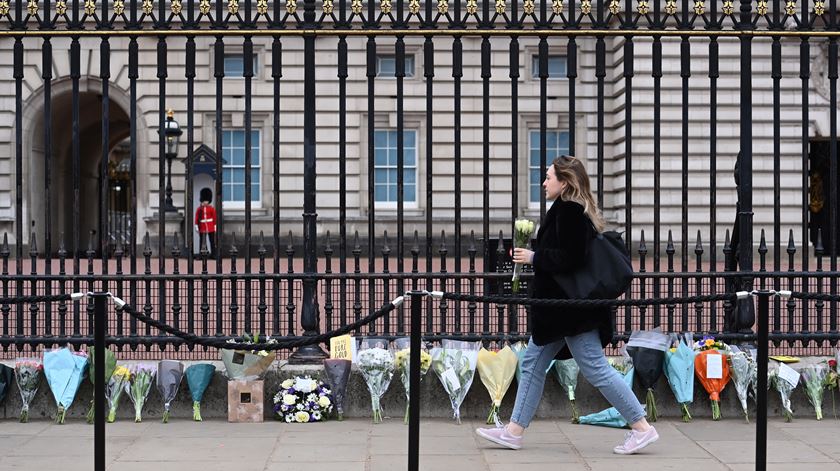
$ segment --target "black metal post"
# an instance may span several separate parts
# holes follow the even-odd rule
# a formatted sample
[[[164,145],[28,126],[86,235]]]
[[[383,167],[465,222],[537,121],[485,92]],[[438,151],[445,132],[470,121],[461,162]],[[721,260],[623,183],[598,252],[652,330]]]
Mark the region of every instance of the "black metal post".
[[[415,471],[419,470],[419,442],[420,438],[419,423],[420,391],[420,369],[421,329],[422,305],[424,294],[418,291],[411,291],[410,346],[410,356],[409,360],[410,376],[409,391],[410,389],[409,402],[408,471]]]
[[[316,35],[311,33],[304,35],[304,199],[303,229],[304,239],[304,274],[313,274],[317,273],[317,236],[316,225],[317,219],[315,194],[316,190],[316,134],[315,43]],[[313,336],[319,334],[319,313],[316,301],[317,291],[317,280],[311,276],[303,280],[303,302],[301,316],[301,324],[304,330],[304,335]],[[294,364],[309,363],[319,363],[328,355],[317,345],[310,345],[301,348],[289,357],[289,362]],[[314,28],[315,16],[315,0],[304,0],[304,22]]]
[[[753,221],[752,189],[752,98],[751,37],[745,35],[740,38],[741,51],[740,80],[740,150],[738,200],[739,212],[738,216],[739,236],[737,258],[740,271],[752,272],[753,268],[753,237],[752,233]],[[737,333],[751,333],[755,320],[746,309],[739,309],[738,316],[735,320]],[[751,0],[741,0],[741,22],[739,27],[744,30],[753,29],[751,17]],[[740,285],[737,289],[750,291],[752,284],[752,277],[740,277]]]
[[[758,299],[757,366],[757,408],[756,431],[756,471],[764,471],[766,467],[767,437],[767,394],[768,344],[769,300],[771,293],[767,291],[761,291],[757,293]]]
[[[172,173],[171,166],[175,155],[166,151],[165,155],[167,163],[167,177],[165,189],[165,194],[164,211],[168,212],[172,212],[177,211],[173,204],[172,195],[173,190],[172,187],[172,179],[171,181]]]
[[[95,371],[94,411],[95,417],[94,440],[94,471],[106,471],[106,455],[105,450],[106,446],[105,425],[106,404],[105,391],[105,342],[107,318],[107,311],[106,302],[111,294],[99,292],[90,294],[94,301],[94,340],[95,350],[93,362],[96,366]]]

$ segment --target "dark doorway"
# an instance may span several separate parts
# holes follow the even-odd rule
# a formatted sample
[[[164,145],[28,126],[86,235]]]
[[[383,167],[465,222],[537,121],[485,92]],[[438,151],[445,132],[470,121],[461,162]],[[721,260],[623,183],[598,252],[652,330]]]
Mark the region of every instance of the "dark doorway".
[[[837,191],[832,185],[830,170],[830,140],[814,140],[810,142],[809,164],[809,204],[810,220],[809,225],[811,242],[816,248],[818,233],[821,233],[822,245],[827,256],[838,252],[839,247],[833,246],[830,225],[830,216],[836,209],[831,207],[831,193]],[[835,226],[840,235],[840,217],[835,217]]]

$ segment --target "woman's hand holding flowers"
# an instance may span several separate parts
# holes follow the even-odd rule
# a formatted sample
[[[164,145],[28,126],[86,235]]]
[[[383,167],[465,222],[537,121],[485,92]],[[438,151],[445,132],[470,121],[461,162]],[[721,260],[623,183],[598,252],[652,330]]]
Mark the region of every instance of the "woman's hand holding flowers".
[[[513,254],[512,259],[514,263],[532,264],[533,259],[534,255],[534,251],[524,248],[513,248]]]

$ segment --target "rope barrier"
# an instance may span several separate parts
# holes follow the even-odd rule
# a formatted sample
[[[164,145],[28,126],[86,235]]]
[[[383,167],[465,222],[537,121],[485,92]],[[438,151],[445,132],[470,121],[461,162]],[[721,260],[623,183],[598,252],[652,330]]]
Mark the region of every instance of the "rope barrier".
[[[0,304],[6,305],[11,304],[27,304],[45,302],[51,302],[75,300],[79,300],[86,295],[83,293],[74,293],[72,294],[64,294],[45,296],[41,295],[9,297],[4,297],[0,298]]]
[[[451,293],[445,292],[430,292],[430,296],[450,300],[472,302],[484,302],[497,304],[543,306],[554,307],[571,307],[592,309],[601,307],[624,306],[644,306],[674,304],[719,301],[734,301],[740,298],[745,298],[753,293],[743,292],[713,295],[704,295],[684,297],[678,297],[639,299],[609,300],[602,299],[598,300],[576,299],[551,299],[517,298],[502,296],[483,296]]]

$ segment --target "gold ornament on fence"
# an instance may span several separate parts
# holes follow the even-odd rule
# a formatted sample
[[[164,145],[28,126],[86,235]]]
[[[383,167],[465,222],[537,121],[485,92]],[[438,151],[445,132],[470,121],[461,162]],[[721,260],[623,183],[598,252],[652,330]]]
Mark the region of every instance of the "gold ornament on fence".
[[[173,14],[174,15],[178,15],[181,13],[182,9],[182,5],[181,0],[171,0],[171,10]]]
[[[637,9],[638,13],[642,15],[646,15],[650,12],[649,7],[648,1],[644,0],[640,0]]]
[[[581,12],[582,14],[587,15],[591,13],[592,8],[591,4],[591,0],[582,0],[581,5]]]
[[[286,3],[286,9],[287,13],[291,15],[295,14],[295,13],[297,9],[297,0],[287,0]]]
[[[268,1],[266,0],[258,0],[257,3],[257,10],[258,14],[262,15],[266,15],[268,11]],[[331,6],[332,4],[331,0],[328,0]],[[326,0],[325,2],[325,10],[326,8]]]
[[[86,15],[93,15],[95,12],[96,6],[94,2],[94,0],[85,0],[84,7],[84,11]]]
[[[66,1],[62,0],[61,0],[57,2],[56,7],[56,11],[58,15],[65,15],[67,10]]]
[[[381,0],[380,3],[380,9],[383,14],[390,14],[392,7],[391,0]]]
[[[9,14],[9,10],[10,10],[9,4],[7,0],[0,0],[0,16],[5,16]]]
[[[613,15],[617,15],[620,11],[620,4],[619,0],[611,0],[609,4],[609,10]]]
[[[228,0],[228,11],[231,15],[235,15],[238,13],[239,9],[239,0]]]
[[[410,0],[409,3],[409,11],[410,13],[415,15],[419,14],[420,10],[420,1],[418,0]]]
[[[823,15],[825,12],[825,5],[823,0],[816,0],[815,3],[814,9],[814,13],[819,16]]]
[[[448,0],[438,0],[437,8],[439,13],[443,15],[445,15],[448,11]]]
[[[667,0],[665,8],[665,13],[668,15],[675,15],[677,11],[677,9],[676,0]]]
[[[559,15],[563,13],[564,5],[562,0],[553,0],[552,3],[552,9],[555,14]]]
[[[208,15],[211,9],[211,5],[210,0],[200,0],[199,6],[199,10],[202,15]]]
[[[535,10],[535,4],[534,0],[525,0],[524,5],[524,12],[529,15],[533,14]]]
[[[29,15],[36,15],[38,10],[38,8],[36,0],[29,0],[29,1],[27,5],[27,11]]]
[[[474,15],[477,11],[477,0],[467,0],[467,7],[466,7],[468,14]]]
[[[142,6],[142,10],[144,14],[148,15],[152,13],[153,9],[153,4],[152,0],[143,0]]]
[[[794,16],[796,12],[796,4],[794,0],[788,0],[786,3],[785,9],[785,13],[789,16]]]
[[[730,16],[733,14],[734,10],[733,4],[732,0],[725,0],[723,3],[723,13],[728,16]]]
[[[125,11],[125,8],[124,1],[122,0],[115,0],[113,10],[114,8],[114,14],[120,16],[118,15],[122,15]]]
[[[351,9],[352,13],[357,14],[361,14],[363,6],[362,4],[362,0],[352,0],[351,3]]]
[[[495,5],[495,9],[497,14],[501,15],[505,13],[506,7],[506,5],[505,0],[496,0]]]
[[[695,14],[698,15],[703,15],[705,12],[705,2],[702,0],[695,0],[694,9]]]
[[[766,15],[768,10],[767,1],[765,0],[758,0],[756,10],[759,15]]]
[[[333,13],[334,9],[334,5],[333,0],[324,0],[323,5],[323,13],[327,15],[331,15]]]

